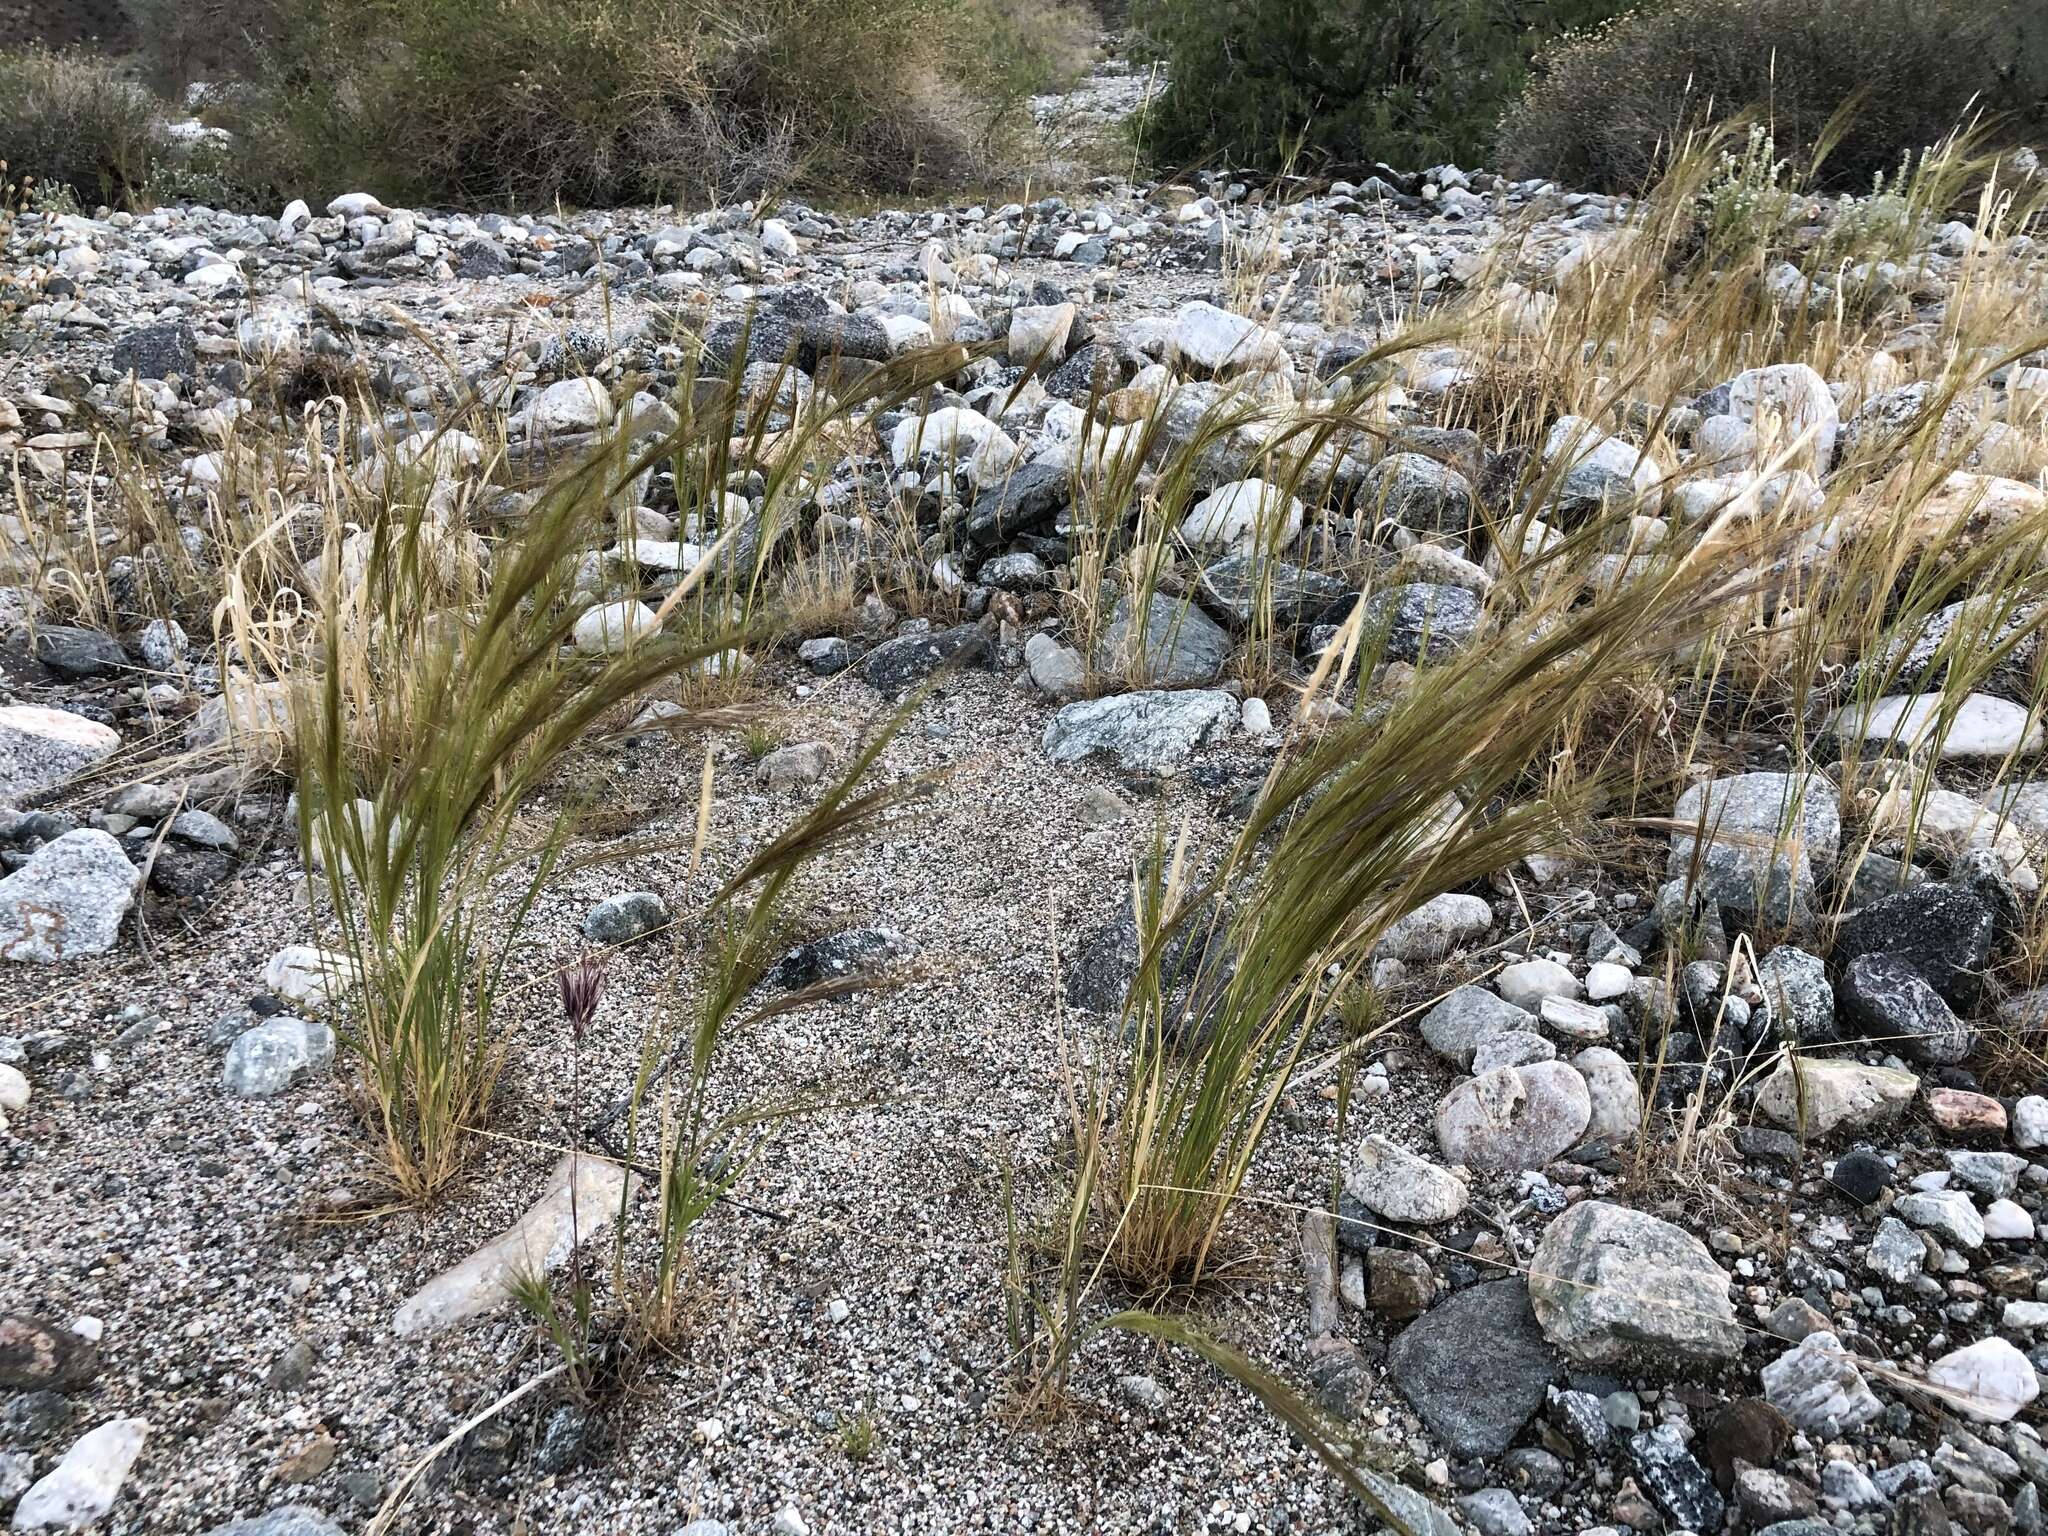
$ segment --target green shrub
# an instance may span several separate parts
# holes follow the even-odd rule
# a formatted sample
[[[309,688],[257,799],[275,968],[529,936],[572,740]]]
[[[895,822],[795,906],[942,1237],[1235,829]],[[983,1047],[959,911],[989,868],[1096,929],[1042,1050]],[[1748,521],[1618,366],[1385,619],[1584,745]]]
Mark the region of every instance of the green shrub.
[[[1477,158],[1489,144],[1499,111],[1521,85],[1533,50],[1569,27],[1589,25],[1614,12],[1623,0],[1561,0],[1535,7],[1503,6],[1495,0],[1132,0],[1132,19],[1142,43],[1164,61],[1170,82],[1143,126],[1146,147],[1170,163],[1220,156],[1225,162],[1275,166],[1299,156],[1316,163],[1358,164],[1381,158],[1403,166]]]
[[[1701,124],[1753,109],[1767,122],[1778,152],[1812,171],[1822,187],[1865,192],[1876,175],[1896,169],[1901,152],[1934,144],[1969,113],[2007,114],[2006,131],[2038,129],[2048,118],[2048,66],[2026,6],[2006,0],[1677,0],[1551,45],[1538,57],[1533,81],[1501,119],[1497,148],[1510,174],[1551,176],[1570,186],[1633,191],[1651,178],[1678,139]]]
[[[34,48],[0,55],[0,159],[9,166],[9,178],[25,197],[40,188],[45,194],[66,191],[82,206],[132,204],[171,156],[153,97],[106,62],[86,54]]]
[[[399,201],[469,205],[611,204],[746,196],[800,182],[892,188],[965,174],[995,128],[973,109],[982,85],[1019,63],[987,48],[993,6],[1067,6],[1072,0],[463,0],[264,0],[241,17],[247,43],[238,81],[215,93],[208,111],[239,135],[253,192],[318,199],[358,186]],[[1011,28],[1029,56],[1044,42]]]

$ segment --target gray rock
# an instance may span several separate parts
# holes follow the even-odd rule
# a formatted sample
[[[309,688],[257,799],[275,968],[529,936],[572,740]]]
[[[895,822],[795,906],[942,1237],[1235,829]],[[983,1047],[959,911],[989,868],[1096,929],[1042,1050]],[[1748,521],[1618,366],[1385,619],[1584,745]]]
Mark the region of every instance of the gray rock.
[[[1043,747],[1052,762],[1072,762],[1097,753],[1113,754],[1127,773],[1155,772],[1180,764],[1198,747],[1229,737],[1241,719],[1238,701],[1228,693],[1211,690],[1143,691],[1071,703],[1060,709],[1044,730]]]
[[[1529,1282],[1532,1306],[1547,1336],[1575,1360],[1590,1365],[1613,1365],[1640,1353],[1704,1361],[1734,1358],[1744,1342],[1729,1297],[1729,1279],[1700,1240],[1669,1221],[1597,1199],[1576,1204],[1549,1224],[1533,1257]]]
[[[1974,1033],[1952,1010],[1931,982],[1903,954],[1860,954],[1848,964],[1838,998],[1844,1020],[1866,1037],[1909,1060],[1927,1064],[1952,1064],[1962,1061],[1974,1046]]]
[[[1919,1078],[1904,1070],[1868,1065],[1847,1058],[1782,1060],[1760,1087],[1755,1101],[1758,1114],[1778,1125],[1822,1141],[1838,1131],[1864,1131],[1895,1120],[1913,1100],[1919,1088]]]
[[[1475,1077],[1503,1067],[1516,1067],[1557,1059],[1556,1046],[1545,1037],[1529,1032],[1511,1030],[1482,1037],[1473,1053],[1470,1069]],[[1594,1111],[1594,1121],[1600,1117],[1597,1100]],[[1589,1079],[1589,1094],[1594,1090]],[[1589,1135],[1595,1134],[1589,1123]]]
[[[804,641],[798,648],[798,660],[816,676],[832,676],[851,668],[855,659],[853,649],[845,639],[838,637],[822,637]]]
[[[1459,1508],[1480,1536],[1529,1536],[1534,1527],[1513,1493],[1506,1488],[1492,1487],[1462,1496],[1457,1500]]]
[[[1893,1204],[1893,1213],[1913,1226],[1931,1231],[1960,1248],[1975,1250],[1986,1240],[1984,1222],[1968,1195],[1959,1190],[1916,1190],[1900,1196]]]
[[[335,1034],[326,1024],[277,1015],[243,1032],[229,1049],[222,1074],[228,1092],[238,1098],[270,1098],[328,1069],[335,1055]]]
[[[1553,1061],[1496,1070],[1456,1085],[1439,1101],[1434,1117],[1438,1145],[1449,1161],[1484,1170],[1541,1168],[1578,1143],[1590,1122],[1591,1104],[1585,1080],[1569,1064]]]
[[[1726,1505],[1710,1474],[1689,1451],[1684,1440],[1673,1426],[1662,1425],[1632,1436],[1628,1445],[1636,1474],[1645,1492],[1673,1523],[1690,1531],[1706,1533],[1720,1530]]]
[[[1450,992],[1424,1016],[1419,1027],[1425,1041],[1435,1051],[1462,1068],[1471,1068],[1479,1041],[1507,1032],[1534,1033],[1538,1030],[1535,1016],[1478,985],[1465,984]]]
[[[990,653],[989,639],[977,625],[965,624],[947,630],[902,636],[874,648],[861,663],[862,677],[885,697],[895,698],[917,686],[942,669],[950,666],[967,667],[985,665]]]
[[[1761,1370],[1765,1398],[1801,1430],[1833,1440],[1879,1416],[1883,1409],[1839,1338],[1832,1332],[1818,1330]]]
[[[1377,636],[1385,635],[1381,659],[1415,662],[1443,660],[1475,639],[1483,613],[1480,597],[1465,588],[1431,583],[1407,583],[1379,590],[1368,597],[1363,622],[1361,655],[1371,657],[1369,647]]]
[[[1345,1190],[1368,1210],[1388,1220],[1412,1225],[1430,1225],[1450,1221],[1463,1212],[1469,1200],[1469,1189],[1455,1175],[1376,1133],[1367,1136],[1350,1162],[1345,1175]]]
[[[212,1528],[204,1536],[342,1536],[342,1528],[318,1510],[308,1505],[280,1505],[261,1515],[237,1520]]]
[[[1217,560],[1202,571],[1198,587],[1200,601],[1232,630],[1247,630],[1261,611],[1269,611],[1274,624],[1284,627],[1314,625],[1340,618],[1357,596],[1356,589],[1340,578],[1269,557],[1240,552]]]
[[[1951,1150],[1946,1154],[1955,1183],[1988,1200],[2011,1198],[2029,1164],[2024,1158],[2003,1151]]]
[[[998,591],[1025,593],[1043,590],[1051,584],[1051,571],[1039,556],[1028,551],[1017,551],[992,557],[981,565],[976,578],[982,585]]]
[[[1071,484],[1068,472],[1048,463],[1026,463],[1018,466],[1000,483],[982,492],[971,506],[964,524],[965,536],[976,546],[989,549],[1017,536],[1045,528],[1069,501]]]
[[[1603,1139],[1623,1143],[1633,1138],[1641,1125],[1642,1099],[1634,1068],[1620,1054],[1610,1048],[1597,1046],[1584,1049],[1571,1058],[1571,1064],[1585,1081],[1592,1110],[1583,1138],[1587,1142]]]
[[[1543,1000],[1550,997],[1579,998],[1584,988],[1569,968],[1553,960],[1539,957],[1504,966],[1495,976],[1494,983],[1502,998],[1517,1007],[1534,1013],[1538,1011]]]
[[[1361,500],[1377,519],[1390,519],[1413,531],[1448,533],[1463,537],[1473,525],[1475,500],[1471,485],[1459,472],[1420,453],[1396,452],[1381,459],[1366,476],[1361,489]]]
[[[142,876],[113,837],[97,829],[80,829],[63,834],[37,849],[22,868],[0,880],[0,959],[47,964],[110,951],[117,941],[121,922],[131,906]]]
[[[1035,632],[1027,639],[1024,646],[1025,667],[1032,684],[1049,697],[1065,700],[1078,699],[1086,689],[1086,669],[1081,654],[1073,648],[1062,644],[1047,633]]]
[[[65,680],[84,680],[117,674],[128,669],[130,665],[126,652],[116,637],[101,631],[73,626],[41,625],[35,633],[34,655],[46,667]]]
[[[767,973],[767,980],[775,986],[794,990],[879,970],[888,961],[909,953],[912,947],[902,933],[886,926],[848,930],[796,946],[784,954]]]
[[[604,899],[591,908],[584,918],[582,929],[583,936],[594,943],[610,946],[626,944],[666,927],[671,921],[670,911],[660,893],[644,890],[623,893]]]
[[[1925,1244],[1905,1223],[1894,1216],[1888,1215],[1881,1219],[1865,1258],[1866,1267],[1873,1273],[1895,1285],[1906,1283],[1923,1272],[1927,1258]]]
[[[65,710],[29,705],[0,706],[0,806],[17,805],[76,776],[119,751],[122,738],[110,727]]]
[[[170,836],[199,847],[227,853],[239,850],[239,838],[232,828],[211,813],[195,808],[179,812],[171,821],[168,830]]]
[[[1550,1384],[1561,1374],[1561,1364],[1537,1325],[1523,1280],[1511,1277],[1466,1288],[1439,1303],[1395,1337],[1388,1356],[1389,1378],[1448,1451],[1460,1458],[1501,1455],[1543,1404]]]
[[[1828,780],[1815,774],[1747,773],[1692,786],[1679,796],[1673,819],[1705,831],[1705,850],[1691,832],[1672,833],[1666,879],[1684,881],[1721,909],[1743,919],[1781,925],[1806,925],[1813,919],[1817,882],[1831,874],[1838,862],[1841,824],[1839,794]]]
[[[1109,623],[1098,639],[1094,656],[1095,669],[1111,675],[1126,677],[1143,686],[1171,688],[1199,687],[1220,678],[1232,647],[1228,634],[1197,607],[1156,592],[1147,600],[1141,621],[1129,595],[1118,599]]]
[[[789,745],[770,752],[756,766],[756,783],[772,793],[813,786],[824,776],[830,764],[830,750],[822,743],[810,742]]]
[[[1779,945],[1767,954],[1758,966],[1758,982],[1763,995],[1770,1029],[1780,1041],[1802,1045],[1822,1043],[1835,1038],[1835,997],[1823,959],[1791,945]]]
[[[150,325],[131,330],[116,341],[110,360],[115,372],[125,375],[131,373],[140,379],[163,380],[175,376],[189,381],[197,379],[197,339],[193,328],[185,322],[177,321]]]
[[[1443,960],[1468,943],[1484,935],[1493,926],[1493,908],[1482,898],[1460,893],[1442,893],[1399,918],[1386,929],[1375,949],[1375,956],[1415,963],[1430,963]]]

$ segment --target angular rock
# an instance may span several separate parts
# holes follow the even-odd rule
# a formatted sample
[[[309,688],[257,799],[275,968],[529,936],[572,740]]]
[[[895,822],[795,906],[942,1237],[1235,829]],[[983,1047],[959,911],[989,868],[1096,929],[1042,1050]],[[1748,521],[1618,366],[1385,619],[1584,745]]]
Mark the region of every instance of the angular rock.
[[[164,380],[174,377],[196,382],[198,376],[197,337],[191,325],[181,320],[144,326],[128,331],[115,342],[110,360],[115,371],[122,375],[132,374],[143,380]]]
[[[1234,553],[1208,565],[1201,574],[1198,591],[1201,602],[1233,630],[1246,631],[1260,613],[1269,611],[1273,624],[1284,627],[1314,625],[1341,617],[1357,597],[1356,589],[1340,578],[1273,558]]]
[[[1466,984],[1455,988],[1428,1012],[1419,1025],[1424,1039],[1433,1050],[1462,1068],[1471,1068],[1479,1041],[1503,1033],[1535,1033],[1536,1016],[1478,985]]]
[[[64,710],[31,705],[0,706],[0,805],[18,805],[48,789],[54,788],[115,754],[121,747],[120,735],[110,727]]]
[[[1412,662],[1443,660],[1471,643],[1477,636],[1483,614],[1482,600],[1467,588],[1431,583],[1406,583],[1376,591],[1367,598],[1362,624],[1361,655],[1372,655],[1370,648],[1379,637],[1385,636],[1380,658]]]
[[[1462,538],[1474,524],[1475,497],[1470,482],[1459,472],[1421,453],[1395,452],[1381,459],[1365,477],[1359,499],[1378,518],[1391,520],[1417,533],[1450,533]]]
[[[1113,754],[1125,772],[1147,773],[1179,765],[1198,747],[1227,738],[1239,724],[1239,702],[1230,694],[1211,690],[1142,691],[1066,704],[1046,726],[1042,746],[1052,762],[1073,762],[1098,753]]]
[[[1844,1019],[1863,1035],[1906,1059],[1925,1064],[1954,1064],[1966,1058],[1974,1045],[1974,1034],[1912,962],[1901,954],[1865,954],[1854,957],[1845,970],[1838,1000]]]
[[[1966,1193],[1956,1190],[1916,1190],[1898,1197],[1892,1208],[1898,1217],[1916,1227],[1933,1231],[1947,1241],[1961,1248],[1973,1250],[1981,1246],[1985,1238],[1983,1219]]]
[[[1543,1336],[1531,1311],[1526,1285],[1517,1277],[1467,1287],[1435,1306],[1397,1336],[1388,1352],[1389,1378],[1445,1448],[1459,1458],[1499,1456],[1544,1404],[1549,1385],[1562,1374],[1562,1364]]]
[[[15,1531],[75,1531],[95,1524],[110,1511],[130,1470],[141,1451],[149,1426],[142,1418],[122,1418],[103,1423],[80,1438],[55,1467],[24,1494],[15,1509],[12,1522]]]
[[[1864,1131],[1893,1122],[1912,1103],[1920,1082],[1911,1072],[1859,1063],[1850,1059],[1805,1059],[1781,1061],[1757,1091],[1756,1111],[1770,1122],[1820,1141],[1839,1133]]]
[[[1905,1223],[1894,1216],[1888,1215],[1881,1219],[1865,1257],[1866,1268],[1894,1285],[1904,1284],[1923,1272],[1927,1261],[1927,1250],[1920,1238]]]
[[[310,1505],[287,1504],[279,1506],[260,1515],[237,1520],[212,1528],[203,1536],[343,1536],[342,1527]]]
[[[1433,1225],[1452,1220],[1463,1212],[1470,1199],[1468,1186],[1449,1171],[1405,1149],[1381,1134],[1368,1134],[1350,1162],[1345,1177],[1345,1190],[1368,1210],[1388,1220],[1411,1225]]]
[[[989,548],[1048,526],[1070,499],[1071,477],[1065,469],[1041,461],[1017,465],[1006,477],[981,492],[970,507],[963,526],[966,538],[978,547]]]
[[[1761,1371],[1765,1397],[1799,1429],[1831,1440],[1862,1426],[1882,1413],[1882,1405],[1870,1390],[1849,1352],[1833,1332],[1814,1332]]]
[[[894,928],[876,927],[848,930],[796,946],[780,957],[765,978],[773,985],[792,991],[856,975],[878,971],[889,961],[911,952],[908,940]]]
[[[1747,773],[1696,784],[1679,796],[1673,820],[1704,833],[1704,841],[1692,831],[1672,833],[1665,878],[1685,882],[1706,900],[1741,920],[1800,926],[1812,920],[1818,880],[1831,874],[1838,860],[1841,824],[1839,795],[1831,782],[1815,774]]]
[[[143,876],[111,835],[95,829],[80,829],[65,833],[37,849],[22,868],[0,880],[0,958],[18,962],[50,964],[111,951],[117,942],[121,922],[131,906]]]
[[[1634,1069],[1626,1059],[1610,1048],[1594,1046],[1571,1057],[1571,1064],[1585,1081],[1592,1111],[1582,1140],[1589,1143],[1598,1140],[1627,1142],[1635,1136],[1641,1124],[1642,1100]]]
[[[1180,538],[1196,547],[1221,547],[1248,554],[1275,554],[1289,548],[1298,536],[1305,516],[1305,506],[1283,487],[1254,477],[1220,486],[1194,505],[1180,525]]]
[[[224,1063],[223,1078],[227,1092],[238,1098],[271,1098],[327,1070],[335,1057],[335,1034],[326,1024],[277,1015],[243,1032],[232,1044]]]
[[[1529,1283],[1532,1306],[1547,1336],[1575,1360],[1589,1365],[1612,1365],[1640,1352],[1703,1361],[1732,1358],[1741,1352],[1743,1337],[1729,1299],[1729,1279],[1700,1240],[1668,1221],[1604,1201],[1584,1201],[1569,1208],[1548,1226],[1532,1260]]]
[[[1778,1040],[1795,1045],[1811,1045],[1831,1041],[1835,1036],[1836,998],[1822,958],[1790,945],[1779,945],[1765,955],[1758,968],[1758,983],[1763,994],[1768,1026]]]
[[[1580,1141],[1590,1120],[1591,1104],[1585,1080],[1567,1063],[1549,1061],[1516,1068],[1502,1068],[1456,1085],[1440,1100],[1434,1116],[1438,1144],[1448,1160],[1477,1169],[1535,1169],[1554,1160]]]
[[[1129,595],[1119,599],[1097,642],[1093,663],[1098,671],[1132,680],[1140,686],[1172,688],[1199,687],[1220,678],[1233,645],[1228,634],[1197,607],[1156,592],[1146,601],[1141,618]]]
[[[1493,926],[1494,914],[1485,899],[1460,893],[1442,893],[1399,918],[1386,929],[1375,948],[1375,956],[1413,963],[1430,963],[1442,960],[1486,933]]]
[[[1992,952],[2017,917],[2012,895],[1994,878],[1982,875],[1972,878],[1919,884],[1870,903],[1847,917],[1837,933],[1830,960],[1840,973],[1861,956],[1883,954],[1901,959],[1920,972],[1949,1004],[1966,1012],[1974,1008]]]
[[[1631,1459],[1645,1492],[1674,1524],[1688,1530],[1705,1533],[1719,1531],[1726,1507],[1710,1473],[1691,1454],[1675,1427],[1662,1425],[1635,1435],[1628,1441]]]

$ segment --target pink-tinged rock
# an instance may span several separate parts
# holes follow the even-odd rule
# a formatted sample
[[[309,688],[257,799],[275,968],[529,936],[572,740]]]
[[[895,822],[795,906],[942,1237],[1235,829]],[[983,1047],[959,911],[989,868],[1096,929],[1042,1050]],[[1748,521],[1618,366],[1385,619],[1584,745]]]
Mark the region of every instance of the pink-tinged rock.
[[[2003,1105],[1996,1099],[1986,1095],[1949,1088],[1937,1088],[1930,1091],[1928,1101],[1929,1114],[1940,1127],[1955,1134],[2004,1137],[2007,1127],[2007,1116]]]

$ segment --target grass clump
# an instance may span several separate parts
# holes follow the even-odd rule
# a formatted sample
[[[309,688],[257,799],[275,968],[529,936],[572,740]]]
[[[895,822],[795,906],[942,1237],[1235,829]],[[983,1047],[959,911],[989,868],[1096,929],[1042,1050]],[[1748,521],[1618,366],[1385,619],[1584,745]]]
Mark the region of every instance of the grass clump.
[[[1675,146],[1698,124],[1754,106],[1767,119],[1779,153],[1814,171],[1830,189],[1860,191],[1896,166],[1901,150],[1937,142],[1969,113],[2012,114],[2007,128],[2021,140],[2040,127],[2048,94],[2048,60],[2028,7],[1998,0],[1674,0],[1562,38],[1537,55],[1533,80],[1502,116],[1495,145],[1508,175],[1553,177],[1574,188],[1633,191],[1646,185]]]
[[[173,159],[155,99],[108,61],[81,51],[59,51],[35,47],[0,54],[0,160],[8,164],[12,195],[26,205],[62,193],[87,210],[100,203],[120,207],[136,202]]]
[[[732,199],[803,183],[894,189],[966,176],[1076,36],[1065,0],[750,0],[733,7],[688,0],[433,0],[400,6],[332,0],[269,0],[249,26],[233,79],[214,92],[208,110],[237,134],[251,190],[318,200],[361,186],[401,202],[533,207]],[[978,38],[998,21],[1012,48],[997,58]]]

